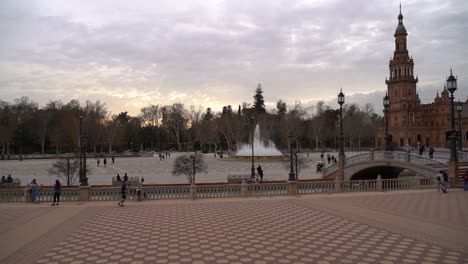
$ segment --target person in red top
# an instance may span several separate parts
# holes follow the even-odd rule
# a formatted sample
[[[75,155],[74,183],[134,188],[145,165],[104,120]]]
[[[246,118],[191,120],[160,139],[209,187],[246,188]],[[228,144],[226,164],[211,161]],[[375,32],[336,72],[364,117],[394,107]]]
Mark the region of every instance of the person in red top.
[[[463,174],[464,186],[464,191],[468,191],[468,171],[465,171],[464,176]]]

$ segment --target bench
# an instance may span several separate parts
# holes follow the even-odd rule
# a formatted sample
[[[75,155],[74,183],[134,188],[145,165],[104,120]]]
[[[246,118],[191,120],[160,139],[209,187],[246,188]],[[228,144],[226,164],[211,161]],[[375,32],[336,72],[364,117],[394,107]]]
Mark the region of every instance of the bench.
[[[228,184],[241,184],[244,179],[247,183],[252,182],[252,179],[250,174],[243,174],[239,175],[228,175],[227,178]]]
[[[17,188],[21,187],[21,181],[17,178],[16,178],[12,181],[14,182],[8,182],[0,183],[0,188],[4,189]]]

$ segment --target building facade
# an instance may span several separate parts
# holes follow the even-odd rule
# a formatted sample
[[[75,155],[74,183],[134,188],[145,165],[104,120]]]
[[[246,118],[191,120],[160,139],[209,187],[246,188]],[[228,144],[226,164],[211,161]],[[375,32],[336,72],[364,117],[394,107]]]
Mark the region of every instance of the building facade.
[[[390,138],[390,146],[393,150],[410,147],[415,148],[422,146],[439,148],[442,147],[448,147],[450,142],[446,138],[446,132],[450,130],[450,92],[444,87],[439,95],[438,91],[433,102],[425,104],[421,103],[417,90],[418,77],[414,74],[414,63],[413,58],[409,55],[407,43],[407,32],[403,22],[403,16],[400,9],[400,13],[398,17],[398,24],[394,34],[395,40],[395,48],[393,57],[389,63],[389,77],[385,80],[390,103],[387,115],[384,119],[388,118],[388,127]],[[461,127],[462,135],[460,141],[464,146],[467,136],[467,128],[468,120],[464,120],[468,112],[468,106],[467,102],[462,102],[463,109],[461,113],[462,118]],[[384,126],[378,132],[376,136],[376,147],[380,148],[384,148]],[[455,129],[459,131],[459,121],[458,114],[455,109]]]

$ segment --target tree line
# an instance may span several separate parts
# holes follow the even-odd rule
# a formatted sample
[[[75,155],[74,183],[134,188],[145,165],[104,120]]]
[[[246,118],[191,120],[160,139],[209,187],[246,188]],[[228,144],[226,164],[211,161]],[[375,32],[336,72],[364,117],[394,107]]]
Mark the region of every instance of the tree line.
[[[244,102],[234,108],[230,105],[225,106],[218,112],[199,106],[187,106],[181,103],[174,103],[170,105],[151,104],[142,108],[137,116],[131,116],[126,111],[113,115],[109,114],[106,104],[100,101],[80,103],[77,99],[66,103],[59,101],[51,101],[42,107],[27,97],[18,98],[10,102],[0,100],[0,142],[2,155],[39,153],[55,154],[77,152],[79,145],[80,123],[80,112],[82,116],[81,125],[82,134],[88,135],[87,153],[117,153],[127,151],[169,150],[210,152],[221,149],[225,150],[230,149],[234,150],[250,140],[251,130],[258,123],[261,128],[262,136],[265,140],[270,139],[280,148],[287,149],[287,137],[290,130],[298,141],[301,149],[317,150],[337,147],[337,136],[339,132],[339,110],[337,106],[332,107],[321,101],[312,106],[306,106],[299,101],[288,104],[279,99],[275,109],[265,109],[262,89],[259,84],[252,103]],[[345,147],[356,149],[374,146],[376,129],[384,123],[382,117],[376,114],[372,105],[344,104],[343,111]]]

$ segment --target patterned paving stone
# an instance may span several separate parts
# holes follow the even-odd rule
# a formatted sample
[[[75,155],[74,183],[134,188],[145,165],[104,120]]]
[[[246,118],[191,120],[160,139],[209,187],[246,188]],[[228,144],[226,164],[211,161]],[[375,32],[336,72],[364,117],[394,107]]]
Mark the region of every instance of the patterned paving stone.
[[[295,201],[310,203],[314,201],[301,198],[263,198],[257,199],[186,201],[166,203],[162,202],[154,202],[146,204],[131,204],[121,208],[113,204],[104,206],[92,206],[71,223],[62,223],[54,230],[16,252],[3,263],[46,263],[448,263],[468,263],[468,255],[463,252],[376,227],[301,205]],[[26,250],[34,251],[34,257],[28,256]]]

